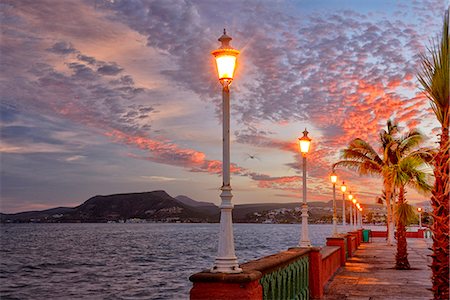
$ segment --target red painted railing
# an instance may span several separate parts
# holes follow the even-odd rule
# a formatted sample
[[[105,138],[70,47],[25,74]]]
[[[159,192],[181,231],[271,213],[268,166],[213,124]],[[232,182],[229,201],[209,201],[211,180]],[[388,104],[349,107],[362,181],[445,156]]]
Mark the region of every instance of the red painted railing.
[[[305,261],[307,272],[299,279],[305,287],[306,294],[302,292],[300,299],[319,299],[323,297],[324,287],[341,266],[345,266],[347,259],[353,255],[360,245],[363,239],[362,229],[356,231],[342,234],[337,237],[327,238],[326,247],[295,248],[245,263],[240,266],[245,272],[237,274],[212,273],[205,271],[192,275],[189,279],[194,283],[190,293],[190,300],[208,299],[235,300],[240,299],[257,300],[271,298],[264,294],[267,287],[263,287],[266,277],[276,273],[281,279],[281,284],[292,289],[292,282],[286,282],[290,276],[280,275],[285,271],[291,274],[292,270],[288,267],[300,260]],[[407,232],[407,238],[423,238],[426,230],[420,228],[418,232]],[[386,237],[386,231],[371,231],[372,237]]]

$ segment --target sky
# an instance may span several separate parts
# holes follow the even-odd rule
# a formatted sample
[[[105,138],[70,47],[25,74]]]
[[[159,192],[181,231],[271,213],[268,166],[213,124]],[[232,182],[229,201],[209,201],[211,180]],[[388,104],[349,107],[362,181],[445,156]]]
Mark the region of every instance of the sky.
[[[222,145],[221,92],[211,51],[219,47],[218,39],[225,27],[233,39],[231,43],[240,52],[235,78],[231,87],[231,145],[233,204],[302,201],[302,161],[296,141],[306,127],[313,142],[307,160],[307,201],[328,201],[332,199],[332,187],[329,181],[330,166],[339,159],[340,152],[354,138],[364,138],[378,149],[378,135],[390,117],[399,122],[403,131],[418,129],[428,137],[426,145],[435,146],[439,132],[437,120],[419,87],[416,76],[420,65],[420,54],[440,32],[447,0],[366,1],[354,0],[243,1],[171,0],[158,1],[84,0],[2,0],[0,4],[1,39],[0,48],[1,203],[0,211],[6,213],[78,205],[94,195],[165,190],[172,196],[185,195],[199,201],[220,203]],[[382,188],[380,178],[361,176],[352,171],[338,168],[339,182],[344,181],[361,203],[374,203]],[[410,190],[406,197],[412,204],[428,197]]]

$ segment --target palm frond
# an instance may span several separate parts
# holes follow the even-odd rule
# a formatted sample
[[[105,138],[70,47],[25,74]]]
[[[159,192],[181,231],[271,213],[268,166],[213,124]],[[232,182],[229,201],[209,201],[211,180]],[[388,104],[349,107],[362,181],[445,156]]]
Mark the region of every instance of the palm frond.
[[[417,130],[412,130],[408,132],[398,140],[399,145],[398,146],[398,151],[400,155],[410,151],[422,143],[425,139],[423,134]]]
[[[371,175],[379,175],[381,172],[380,166],[377,164],[369,160],[364,161],[348,160],[341,160],[332,165],[334,166],[332,167],[344,167],[353,170],[357,171],[359,174],[364,175],[370,174]]]
[[[397,219],[403,223],[403,224],[408,225],[415,221],[415,212],[412,206],[407,203],[407,201],[404,202],[397,205],[396,210],[395,209]]]
[[[417,77],[426,96],[429,98],[431,106],[438,120],[443,126],[448,125],[449,119],[449,71],[450,67],[449,60],[449,10],[447,9],[445,13],[442,36],[439,44],[436,40],[432,40],[432,45],[427,49],[429,55],[421,54],[421,69]]]
[[[366,156],[367,159],[373,160],[377,163],[381,164],[382,160],[378,154],[369,143],[361,139],[357,138],[357,139],[352,140],[347,148],[343,151],[342,156],[345,159],[350,158],[352,157],[346,157],[346,155],[352,155],[352,154],[356,155],[355,153],[357,152]],[[345,150],[348,150],[348,154],[346,153],[347,151]]]

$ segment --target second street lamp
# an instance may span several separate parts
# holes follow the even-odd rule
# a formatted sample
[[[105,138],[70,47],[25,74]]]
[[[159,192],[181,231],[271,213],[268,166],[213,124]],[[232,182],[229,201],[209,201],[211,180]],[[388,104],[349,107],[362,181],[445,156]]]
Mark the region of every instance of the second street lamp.
[[[222,92],[223,100],[223,160],[222,164],[223,182],[221,189],[220,222],[219,236],[218,253],[211,271],[213,273],[223,272],[224,273],[239,273],[243,271],[239,266],[235,252],[232,221],[232,213],[233,205],[231,201],[232,197],[230,181],[230,97],[229,88],[232,82],[236,65],[237,56],[239,51],[231,47],[230,42],[233,39],[227,35],[224,28],[223,35],[218,39],[221,43],[221,47],[211,52],[214,57],[215,57],[219,80],[223,88]]]
[[[347,188],[344,181],[343,180],[341,187],[342,194],[343,206],[342,205],[343,209],[343,226],[346,226],[346,219],[345,202],[345,192]]]
[[[333,187],[333,234],[332,232],[333,237],[336,237],[338,235],[337,226],[337,221],[336,202],[336,188],[337,176],[334,171],[334,168],[330,176],[330,179],[332,183]]]
[[[309,238],[308,225],[308,208],[307,201],[306,196],[307,198],[306,181],[306,160],[307,162],[306,156],[309,150],[310,146],[311,140],[308,136],[308,132],[305,127],[303,135],[299,140],[300,151],[302,155],[303,159],[303,201],[301,210],[302,226],[301,238],[299,243],[299,247],[311,247],[311,243]]]

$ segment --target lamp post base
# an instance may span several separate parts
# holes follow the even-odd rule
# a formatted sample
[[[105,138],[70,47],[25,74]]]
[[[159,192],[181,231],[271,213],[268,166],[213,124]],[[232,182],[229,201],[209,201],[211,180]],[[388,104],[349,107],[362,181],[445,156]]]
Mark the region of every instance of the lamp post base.
[[[338,236],[337,223],[337,217],[333,217],[333,230],[332,237],[336,237]]]
[[[237,259],[237,257],[217,257],[215,260],[214,266],[211,268],[210,272],[213,273],[230,273],[228,274],[236,273],[240,273],[243,271],[242,270],[239,266]]]
[[[299,245],[299,247],[312,247],[311,242],[309,238],[308,223],[308,207],[307,203],[303,203],[302,206],[302,215],[301,213],[302,221],[302,232],[301,239]]]
[[[312,247],[312,246],[310,241],[301,241],[299,245],[300,248],[307,248]]]
[[[213,273],[241,273],[242,269],[239,266],[235,252],[233,232],[232,221],[232,214],[233,204],[230,202],[233,196],[231,192],[231,185],[226,185],[221,188],[222,191],[220,196],[222,200],[220,207],[221,211],[220,221],[218,254],[214,264],[210,271]]]

